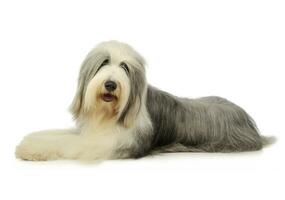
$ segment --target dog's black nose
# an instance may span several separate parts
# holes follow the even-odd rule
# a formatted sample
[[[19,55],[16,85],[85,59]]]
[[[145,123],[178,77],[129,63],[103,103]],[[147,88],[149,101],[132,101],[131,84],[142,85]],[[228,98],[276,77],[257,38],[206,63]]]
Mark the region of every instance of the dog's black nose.
[[[108,92],[112,92],[113,91],[117,88],[117,84],[113,81],[108,81],[106,82],[105,83],[105,87]]]

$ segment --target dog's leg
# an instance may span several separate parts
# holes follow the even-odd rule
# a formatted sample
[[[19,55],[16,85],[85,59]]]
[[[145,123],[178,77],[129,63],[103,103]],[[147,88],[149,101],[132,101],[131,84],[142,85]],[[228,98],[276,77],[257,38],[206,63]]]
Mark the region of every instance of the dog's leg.
[[[64,146],[65,145],[65,141],[70,140],[70,138],[74,137],[76,136],[76,132],[74,130],[70,130],[66,129],[67,130],[49,130],[37,132],[30,134],[23,139],[21,143],[17,146],[16,151],[16,157],[25,160],[34,160],[32,161],[41,160],[54,160],[62,157],[62,150],[61,150]]]
[[[184,145],[179,143],[176,143],[172,144],[160,147],[154,150],[152,153],[156,154],[157,153],[169,153],[186,152],[203,152],[203,149],[193,147]]]
[[[51,160],[62,159],[69,159],[92,160],[101,160],[109,158],[111,155],[113,144],[108,138],[104,137],[92,136],[88,136],[82,135],[78,133],[74,130],[47,130],[49,131],[44,131],[33,133],[25,137],[21,143],[17,146],[16,151],[16,157],[24,160],[39,161]]]

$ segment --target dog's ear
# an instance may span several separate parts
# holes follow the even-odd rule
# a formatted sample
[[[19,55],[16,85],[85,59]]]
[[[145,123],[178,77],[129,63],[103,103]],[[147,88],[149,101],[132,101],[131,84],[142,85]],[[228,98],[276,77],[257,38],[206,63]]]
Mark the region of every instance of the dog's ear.
[[[84,103],[84,98],[87,86],[91,79],[94,77],[102,63],[107,59],[109,59],[109,55],[105,52],[101,52],[91,51],[87,56],[81,66],[80,72],[79,74],[77,90],[70,107],[70,110],[73,115],[74,119],[78,118],[81,112],[82,112],[82,108]]]
[[[83,82],[79,77],[78,83],[77,90],[74,97],[72,102],[70,106],[70,111],[72,114],[74,118],[74,119],[78,118],[79,115],[81,110],[83,98],[83,94],[84,88],[82,81]]]
[[[143,65],[140,65],[140,63],[136,63],[137,65],[126,63],[130,66],[130,72],[129,76],[130,80],[130,87],[131,87],[129,96],[128,101],[121,115],[119,120],[123,123],[124,127],[129,127],[133,124],[134,124],[138,114],[139,114],[141,108],[144,100],[145,100],[146,85],[145,72]]]

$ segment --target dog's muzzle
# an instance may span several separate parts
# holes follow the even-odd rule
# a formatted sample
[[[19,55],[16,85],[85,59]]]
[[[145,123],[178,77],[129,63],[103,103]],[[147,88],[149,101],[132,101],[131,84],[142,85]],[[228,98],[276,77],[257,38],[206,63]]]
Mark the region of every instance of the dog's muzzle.
[[[105,90],[106,88],[107,93],[102,94],[101,98],[102,98],[103,101],[108,102],[112,102],[116,100],[117,100],[117,96],[114,93],[117,88],[117,83],[113,81],[109,80],[104,83]]]

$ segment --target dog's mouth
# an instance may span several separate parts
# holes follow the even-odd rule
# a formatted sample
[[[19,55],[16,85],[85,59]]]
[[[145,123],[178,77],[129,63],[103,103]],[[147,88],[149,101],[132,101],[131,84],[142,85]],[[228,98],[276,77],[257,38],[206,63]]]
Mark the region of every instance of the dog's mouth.
[[[114,95],[110,93],[105,93],[101,95],[102,100],[106,102],[111,102],[117,100],[117,96]]]

